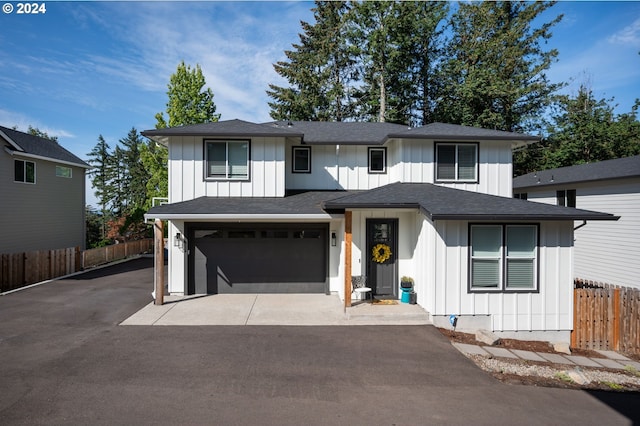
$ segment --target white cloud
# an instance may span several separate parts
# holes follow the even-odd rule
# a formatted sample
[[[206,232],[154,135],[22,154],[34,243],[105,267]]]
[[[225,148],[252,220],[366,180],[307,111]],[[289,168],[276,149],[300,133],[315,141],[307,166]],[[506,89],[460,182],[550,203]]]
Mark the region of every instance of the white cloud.
[[[23,132],[27,132],[29,127],[30,126],[48,134],[50,136],[56,136],[60,138],[75,138],[74,134],[66,130],[57,128],[50,127],[36,119],[5,109],[0,109],[0,125],[10,128],[16,127],[16,130]]]
[[[608,41],[613,44],[619,44],[636,46],[636,47],[640,46],[640,17],[632,23],[609,37]]]

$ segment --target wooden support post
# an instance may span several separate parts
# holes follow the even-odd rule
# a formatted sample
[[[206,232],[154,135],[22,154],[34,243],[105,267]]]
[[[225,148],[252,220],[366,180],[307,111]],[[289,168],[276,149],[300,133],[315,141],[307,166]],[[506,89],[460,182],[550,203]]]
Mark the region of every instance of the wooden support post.
[[[344,307],[351,307],[351,296],[352,288],[351,284],[352,272],[352,211],[345,211],[345,251],[345,261],[344,274],[345,278],[344,287]]]
[[[572,330],[570,334],[570,348],[578,348],[578,340],[577,336],[578,330],[578,308],[579,310],[578,301],[578,289],[574,288],[573,291],[573,323]]]
[[[154,289],[155,293],[155,298],[154,305],[163,305],[164,297],[164,229],[162,220],[156,219],[154,224],[155,248],[154,252],[155,268],[154,267],[155,273],[154,281],[155,287]]]

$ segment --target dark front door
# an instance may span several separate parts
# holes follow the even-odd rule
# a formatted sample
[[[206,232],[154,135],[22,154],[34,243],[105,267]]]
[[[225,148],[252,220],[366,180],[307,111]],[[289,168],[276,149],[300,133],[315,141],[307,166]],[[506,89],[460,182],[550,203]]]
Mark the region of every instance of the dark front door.
[[[397,259],[398,233],[398,219],[367,219],[367,285],[372,288],[373,295],[382,298],[392,298],[397,299],[398,295]]]

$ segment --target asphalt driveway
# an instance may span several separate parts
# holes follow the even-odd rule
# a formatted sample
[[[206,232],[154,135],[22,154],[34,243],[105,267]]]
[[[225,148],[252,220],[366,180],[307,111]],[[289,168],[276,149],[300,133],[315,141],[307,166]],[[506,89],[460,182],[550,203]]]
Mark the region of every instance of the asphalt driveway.
[[[139,259],[0,297],[0,424],[75,424],[304,425],[527,424],[632,424],[637,419],[638,395],[620,394],[591,394],[581,391],[506,385],[498,382],[473,365],[431,326],[121,326],[117,325],[149,303],[153,277],[151,259]]]

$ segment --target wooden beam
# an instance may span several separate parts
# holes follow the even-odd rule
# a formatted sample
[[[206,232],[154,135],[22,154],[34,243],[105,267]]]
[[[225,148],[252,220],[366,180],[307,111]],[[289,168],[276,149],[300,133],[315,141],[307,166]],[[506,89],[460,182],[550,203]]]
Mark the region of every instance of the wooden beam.
[[[345,211],[345,251],[345,265],[344,274],[345,278],[344,287],[344,307],[351,307],[351,295],[352,289],[351,285],[352,271],[352,211]]]
[[[155,287],[154,289],[155,293],[155,298],[154,305],[163,305],[164,299],[164,229],[162,220],[156,218],[154,225],[154,234],[155,240],[154,245],[155,275],[154,279]]]

